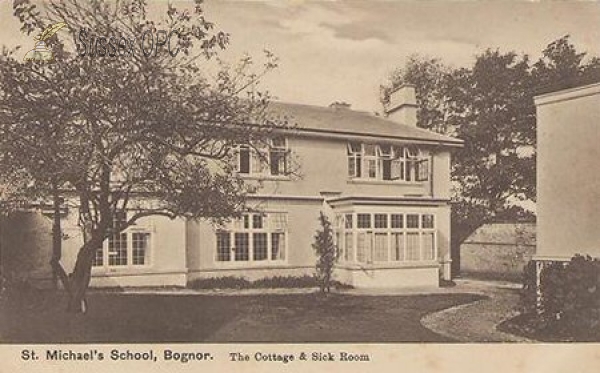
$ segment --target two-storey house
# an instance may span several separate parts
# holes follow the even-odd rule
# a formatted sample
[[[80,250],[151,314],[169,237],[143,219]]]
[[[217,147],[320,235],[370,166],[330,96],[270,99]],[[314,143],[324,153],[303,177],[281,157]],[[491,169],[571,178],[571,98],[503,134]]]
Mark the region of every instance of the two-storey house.
[[[194,279],[224,276],[241,276],[251,279],[265,277],[313,274],[316,259],[312,245],[320,211],[325,212],[334,224],[336,241],[341,253],[335,274],[339,281],[359,287],[437,286],[440,276],[450,279],[450,156],[452,149],[462,145],[460,140],[417,128],[417,110],[414,87],[404,86],[394,92],[383,116],[351,110],[347,104],[336,104],[326,107],[281,103],[271,103],[273,113],[288,116],[298,127],[278,134],[262,155],[258,149],[240,147],[237,151],[237,172],[251,183],[257,182],[256,192],[249,197],[253,212],[222,226],[204,222],[151,217],[108,241],[97,254],[94,264],[92,286],[181,285]],[[74,229],[65,242],[64,261],[73,260],[80,242]],[[50,237],[44,242],[32,242],[31,245],[49,245]],[[298,168],[292,176],[288,171],[291,166]]]

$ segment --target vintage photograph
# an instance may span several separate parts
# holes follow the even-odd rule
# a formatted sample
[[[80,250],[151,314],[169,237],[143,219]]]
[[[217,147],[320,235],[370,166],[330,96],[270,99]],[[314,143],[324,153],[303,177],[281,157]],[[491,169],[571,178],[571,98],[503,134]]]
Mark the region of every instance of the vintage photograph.
[[[152,344],[350,344],[439,344],[600,342],[600,154],[600,4],[595,2],[455,1],[273,1],[15,0],[0,2],[0,341],[5,345],[46,345],[54,347],[19,350],[14,359],[22,361],[206,361],[215,358],[209,350],[151,349]],[[374,355],[358,348],[307,353],[229,352],[226,361],[339,361],[368,363]],[[129,349],[126,344],[147,344],[145,348]]]

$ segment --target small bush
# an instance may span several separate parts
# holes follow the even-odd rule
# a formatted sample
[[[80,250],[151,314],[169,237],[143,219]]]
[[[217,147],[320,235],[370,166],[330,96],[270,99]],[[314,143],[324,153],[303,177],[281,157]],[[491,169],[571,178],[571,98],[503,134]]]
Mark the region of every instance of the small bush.
[[[286,288],[290,289],[297,288],[314,288],[319,287],[319,283],[315,276],[303,275],[305,276],[277,276],[250,281],[242,277],[236,277],[232,276],[215,278],[197,279],[188,283],[187,287],[194,289],[267,289]],[[338,289],[349,289],[353,288],[351,285],[343,284],[337,281],[332,281],[332,286]]]
[[[192,281],[188,283],[188,287],[194,289],[245,289],[250,288],[251,282],[246,279],[242,277],[228,276],[223,277],[217,277],[213,278],[197,279]]]
[[[319,220],[320,224],[320,227],[315,234],[312,246],[317,256],[317,262],[315,267],[316,271],[315,275],[319,285],[321,292],[330,292],[332,285],[334,267],[339,257],[339,251],[334,241],[333,232],[330,221],[324,213],[320,212]]]
[[[268,278],[263,278],[252,282],[251,285],[254,288],[313,288],[319,286],[317,279],[313,276],[305,275],[297,277],[291,276],[276,276]]]

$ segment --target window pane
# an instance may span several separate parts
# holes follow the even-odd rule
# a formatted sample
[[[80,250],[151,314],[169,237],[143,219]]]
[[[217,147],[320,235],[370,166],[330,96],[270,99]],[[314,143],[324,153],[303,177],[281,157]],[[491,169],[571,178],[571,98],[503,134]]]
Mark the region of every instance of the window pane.
[[[376,156],[376,146],[371,144],[365,144],[364,147],[364,154],[367,156]]]
[[[392,154],[392,147],[389,145],[385,145],[385,144],[379,146],[380,155],[384,157],[390,157]]]
[[[145,233],[136,232],[132,234],[132,265],[143,265],[148,264],[147,256],[148,258],[149,241],[150,233]]]
[[[422,243],[422,256],[423,260],[434,260],[435,258],[434,232],[429,232],[431,233],[422,233],[421,237]]]
[[[407,217],[407,228],[419,228],[419,215],[415,214],[408,214]]]
[[[403,215],[401,214],[392,214],[391,217],[391,228],[403,228]]]
[[[406,260],[410,260],[414,261],[416,260],[420,260],[419,233],[407,233],[406,240],[407,238],[406,247]]]
[[[374,239],[374,247],[373,260],[379,262],[388,262],[388,233],[376,233]]]
[[[344,242],[342,232],[338,230],[336,230],[335,235],[335,244],[339,253],[340,257],[340,258],[344,258]]]
[[[367,247],[368,243],[368,240],[367,233],[359,232],[357,238],[357,261],[361,263],[366,263],[367,261],[367,252],[369,248]]]
[[[360,143],[352,142],[350,144],[349,142],[348,150],[349,154],[356,153],[361,153],[361,145]]]
[[[427,159],[422,159],[422,160],[416,163],[417,169],[416,174],[417,172],[417,181],[428,181],[429,179],[429,160]]]
[[[127,265],[127,233],[121,233],[109,237],[108,243],[109,259],[109,265],[116,266],[120,266]]]
[[[217,261],[231,261],[231,254],[230,233],[228,232],[217,232]]]
[[[103,266],[104,262],[104,257],[103,259],[104,250],[102,246],[95,251],[95,255],[92,262],[92,266]]]
[[[387,228],[388,224],[388,218],[387,214],[375,214],[374,217],[374,227],[377,228]]]
[[[422,215],[422,228],[427,229],[435,228],[434,227],[434,215],[430,214],[426,214]]]
[[[248,215],[244,215],[242,221],[243,219],[243,228],[245,229],[249,229],[249,224],[250,216]]]
[[[249,261],[249,237],[248,233],[235,233],[235,257],[234,255],[236,261]]]
[[[265,154],[258,153],[257,151],[252,151],[251,164],[251,170],[253,174],[259,174],[263,173],[264,169],[265,161]]]
[[[417,147],[413,146],[410,146],[405,148],[406,150],[406,154],[408,158],[412,158],[413,159],[418,157],[420,153],[419,149]]]
[[[353,233],[348,232],[346,233],[345,234],[345,260],[350,262],[354,261],[353,239]]]
[[[381,160],[381,168],[382,176],[383,180],[392,180],[392,160],[388,159],[385,159]]]
[[[347,229],[353,228],[353,215],[351,214],[346,214],[345,217],[345,228],[349,228]]]
[[[253,214],[252,225],[253,229],[262,229],[263,227],[263,215],[259,214]]]
[[[286,147],[286,142],[284,137],[277,137],[272,139],[272,147],[276,148],[285,149]]]
[[[401,261],[405,260],[404,253],[404,233],[392,233],[391,237],[392,239],[392,260],[397,261]]]
[[[285,260],[285,235],[282,233],[271,233],[272,245],[272,251],[271,260]]]
[[[356,177],[358,176],[356,170],[356,158],[353,156],[349,156],[348,159],[348,176],[351,177]]]
[[[267,233],[253,233],[253,260],[258,261],[266,260],[268,257],[268,248],[267,237],[268,239]]]
[[[367,175],[370,178],[376,178],[377,176],[377,160],[375,159],[367,159],[366,161]]]
[[[239,164],[238,169],[240,173],[244,173],[246,174],[250,173],[250,149],[247,147],[240,147],[239,152]]]
[[[287,153],[285,150],[273,149],[270,152],[270,160],[269,158],[271,175],[285,175],[287,171],[286,166],[286,158]]]
[[[371,228],[371,215],[369,214],[358,214],[357,217],[357,227],[360,228]]]
[[[287,228],[287,214],[283,213],[273,213],[268,216],[270,227],[275,230],[286,230]]]

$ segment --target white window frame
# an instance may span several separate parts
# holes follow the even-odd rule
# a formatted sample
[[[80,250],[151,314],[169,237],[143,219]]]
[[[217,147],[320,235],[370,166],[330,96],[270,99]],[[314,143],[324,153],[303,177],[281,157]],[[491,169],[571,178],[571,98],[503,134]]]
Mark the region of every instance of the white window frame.
[[[254,266],[287,264],[289,255],[289,247],[288,243],[289,233],[288,215],[287,212],[275,211],[269,212],[244,213],[242,217],[215,228],[215,238],[214,255],[213,259],[215,264],[224,266],[231,265],[239,266],[250,265]],[[263,233],[267,235],[267,257],[263,260],[255,260],[254,255],[254,235]],[[248,260],[236,260],[235,234],[248,234]],[[229,260],[220,260],[219,255],[218,239],[217,234],[228,234],[230,248]],[[283,235],[283,239],[280,238],[280,245],[283,245],[283,259],[273,259],[273,234]],[[262,216],[262,227],[256,229],[253,225],[255,216]],[[274,216],[283,217],[283,228],[275,226]],[[244,221],[248,222],[247,226]]]
[[[383,212],[376,211],[372,212],[361,211],[347,212],[340,212],[336,214],[336,223],[334,228],[336,244],[341,253],[340,258],[341,263],[362,265],[369,264],[411,263],[439,261],[438,245],[437,218],[435,212],[428,212],[408,210],[403,211]],[[387,234],[387,260],[375,260],[375,238],[376,234]],[[410,261],[407,257],[408,233],[418,233],[418,258]],[[394,234],[401,234],[403,242],[403,251],[401,259],[396,260],[393,250],[393,240]],[[423,244],[423,237],[427,234],[433,234],[433,258],[428,259],[425,254],[427,249]],[[370,226],[366,228],[358,228],[358,215],[370,214]],[[387,215],[387,228],[375,228],[375,215]],[[366,235],[364,251],[365,261],[359,260],[359,239],[360,234]],[[418,215],[418,228],[407,228],[408,215]],[[392,215],[402,215],[402,227],[392,229]],[[352,236],[352,256],[348,259],[346,244],[346,236],[349,232]],[[423,219],[425,215],[433,217],[433,226],[429,228],[423,228]],[[353,224],[349,225],[345,223],[350,215]]]
[[[100,266],[93,263],[92,268],[94,270],[112,270],[142,268],[147,268],[152,266],[153,262],[152,258],[154,251],[153,243],[154,239],[153,229],[149,226],[135,224],[118,233],[126,236],[126,259],[125,264],[121,265],[110,264],[110,258],[112,254],[109,249],[109,245],[110,237],[104,240],[101,248],[102,254],[102,263]],[[133,234],[143,234],[147,235],[145,254],[145,259],[143,264],[133,264]],[[124,218],[127,219],[127,213]]]
[[[430,172],[430,155],[425,153],[418,147],[413,145],[401,146],[394,146],[390,144],[381,144],[349,142],[347,145],[348,175],[349,179],[417,183],[429,181],[431,177]],[[384,162],[389,162],[389,176],[384,179]],[[374,147],[374,151],[367,155],[366,147]],[[374,169],[370,166],[374,165]]]
[[[277,137],[274,139],[269,139],[267,144],[262,146],[239,145],[236,147],[235,168],[236,172],[241,175],[256,176],[272,176],[276,177],[285,176],[289,173],[290,161],[290,152],[289,142],[287,137]],[[271,162],[274,153],[278,153],[283,156],[283,170],[279,170],[277,173],[273,173]],[[242,149],[249,151],[249,159],[248,172],[242,172],[241,167],[241,157]],[[283,144],[277,144],[275,140],[283,140]]]

